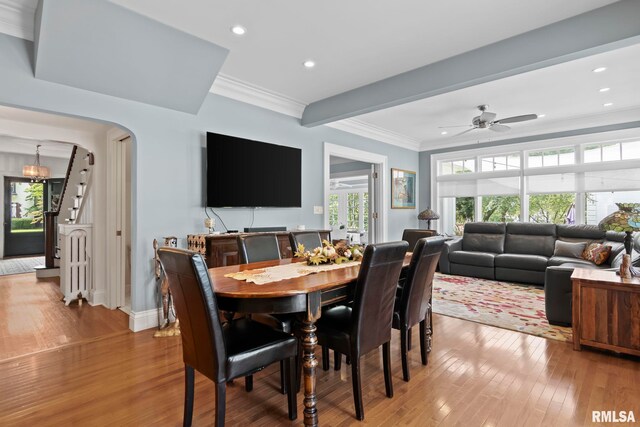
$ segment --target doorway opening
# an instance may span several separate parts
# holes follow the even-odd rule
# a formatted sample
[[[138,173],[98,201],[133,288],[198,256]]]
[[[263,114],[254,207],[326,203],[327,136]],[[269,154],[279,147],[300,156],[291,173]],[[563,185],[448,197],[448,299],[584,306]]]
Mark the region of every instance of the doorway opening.
[[[324,150],[324,183],[325,187],[324,218],[324,227],[331,230],[333,239],[347,239],[351,242],[367,244],[386,241],[387,231],[387,224],[386,217],[388,188],[385,176],[387,158],[384,156],[336,145],[325,143]]]

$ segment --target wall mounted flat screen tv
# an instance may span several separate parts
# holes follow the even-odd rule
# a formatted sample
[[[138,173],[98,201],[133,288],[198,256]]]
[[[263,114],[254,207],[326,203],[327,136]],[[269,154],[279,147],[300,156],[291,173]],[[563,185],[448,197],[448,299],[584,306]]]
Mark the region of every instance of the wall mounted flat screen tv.
[[[289,147],[213,133],[207,133],[207,206],[212,207],[301,207],[301,150]]]

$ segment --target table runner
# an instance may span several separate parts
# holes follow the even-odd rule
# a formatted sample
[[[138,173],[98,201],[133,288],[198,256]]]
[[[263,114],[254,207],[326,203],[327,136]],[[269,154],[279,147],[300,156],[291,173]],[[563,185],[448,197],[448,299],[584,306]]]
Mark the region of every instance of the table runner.
[[[312,274],[356,266],[360,265],[360,261],[351,261],[340,264],[331,264],[309,265],[304,261],[300,262],[259,269],[247,270],[235,273],[230,273],[223,276],[239,280],[245,280],[249,283],[254,283],[258,285],[294,278],[301,277]]]

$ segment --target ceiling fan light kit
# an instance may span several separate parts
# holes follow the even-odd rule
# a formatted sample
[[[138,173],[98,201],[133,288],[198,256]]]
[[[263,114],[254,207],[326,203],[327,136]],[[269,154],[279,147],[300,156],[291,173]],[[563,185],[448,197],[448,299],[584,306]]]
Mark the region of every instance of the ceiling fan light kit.
[[[535,114],[528,114],[510,117],[496,120],[497,114],[492,112],[487,111],[488,105],[483,104],[477,107],[481,114],[473,118],[472,121],[471,128],[454,135],[454,137],[462,135],[477,129],[488,129],[497,132],[504,132],[508,131],[512,128],[505,123],[514,123],[537,119],[539,117]],[[461,127],[459,126],[450,126],[453,127]]]

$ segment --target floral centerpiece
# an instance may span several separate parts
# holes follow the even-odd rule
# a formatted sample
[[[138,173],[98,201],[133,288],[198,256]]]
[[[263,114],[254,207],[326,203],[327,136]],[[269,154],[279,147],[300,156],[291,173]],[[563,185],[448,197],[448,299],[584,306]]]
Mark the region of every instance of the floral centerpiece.
[[[350,261],[358,261],[362,259],[363,255],[363,248],[358,245],[349,245],[345,242],[341,241],[335,245],[326,240],[322,240],[322,246],[317,247],[310,251],[307,251],[303,245],[299,244],[294,255],[295,257],[304,258],[307,262],[308,265],[332,264],[339,264]]]

